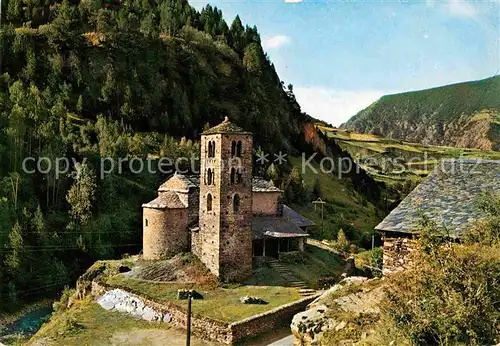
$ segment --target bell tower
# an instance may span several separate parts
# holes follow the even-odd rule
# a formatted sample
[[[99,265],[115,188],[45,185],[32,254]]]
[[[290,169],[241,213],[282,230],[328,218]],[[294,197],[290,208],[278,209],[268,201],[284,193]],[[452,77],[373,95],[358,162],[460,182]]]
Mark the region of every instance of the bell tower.
[[[199,234],[196,235],[199,246],[193,249],[195,253],[210,270],[223,281],[240,281],[251,275],[252,265],[252,154],[253,143],[252,135],[229,121],[227,117],[222,123],[203,132],[201,139],[200,201],[199,206]]]

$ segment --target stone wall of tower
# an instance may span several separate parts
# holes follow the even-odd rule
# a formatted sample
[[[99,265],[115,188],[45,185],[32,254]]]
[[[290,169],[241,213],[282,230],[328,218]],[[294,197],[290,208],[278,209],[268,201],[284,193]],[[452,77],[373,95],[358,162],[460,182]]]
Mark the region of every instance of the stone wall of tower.
[[[143,258],[149,260],[155,260],[167,258],[180,252],[186,251],[189,245],[188,228],[188,214],[187,209],[165,209],[143,208]]]
[[[199,214],[199,189],[195,188],[191,188],[188,195],[188,212],[189,222],[188,220],[189,227],[194,227],[198,226]]]
[[[248,277],[252,274],[252,166],[252,157],[253,143],[251,135],[223,135],[221,143],[221,151],[222,157],[231,158],[231,149],[233,141],[242,141],[242,152],[241,157],[235,160],[226,160],[228,161],[221,174],[221,210],[220,241],[221,245],[220,250],[220,267],[221,277],[227,281],[240,281]],[[240,183],[231,183],[231,166],[237,169],[241,168],[242,178]],[[238,195],[240,201],[238,210],[236,213],[233,208],[235,195]]]
[[[220,240],[219,236],[220,216],[220,212],[219,203],[220,195],[219,191],[220,185],[218,177],[220,177],[220,163],[216,158],[220,152],[221,144],[221,134],[216,135],[202,136],[200,146],[200,167],[199,212],[199,232],[196,234],[192,233],[192,251],[207,267],[214,275],[219,276],[219,246]],[[206,175],[209,168],[214,170],[214,185],[206,185]],[[208,158],[208,141],[215,141],[215,158]],[[212,197],[212,211],[207,211],[207,197],[209,193]]]
[[[201,143],[200,201],[199,218],[199,233],[196,237],[199,245],[195,253],[215,275],[219,276],[224,281],[239,281],[251,275],[252,265],[252,233],[251,229],[252,207],[252,137],[248,134],[214,134],[202,136]],[[232,158],[232,141],[242,141],[242,154],[240,158]],[[241,169],[241,177],[240,182],[231,183],[231,168]],[[208,158],[208,141],[213,141],[215,145],[215,158]],[[207,169],[213,169],[214,175],[213,184],[207,185]],[[207,210],[208,193],[212,198],[212,210]],[[239,197],[238,211],[234,210],[235,195]]]
[[[280,208],[279,209],[279,204],[281,197],[281,192],[254,192],[252,199],[252,209],[253,215],[267,215],[278,216]]]

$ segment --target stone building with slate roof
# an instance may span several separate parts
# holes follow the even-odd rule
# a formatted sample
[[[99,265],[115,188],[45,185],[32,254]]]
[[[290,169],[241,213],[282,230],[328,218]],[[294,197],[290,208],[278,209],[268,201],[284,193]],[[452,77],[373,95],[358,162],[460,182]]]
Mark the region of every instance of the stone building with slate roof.
[[[165,258],[180,252],[191,251],[216,275],[226,281],[239,281],[250,275],[254,258],[267,256],[279,257],[280,253],[296,251],[303,251],[305,240],[308,235],[307,230],[315,224],[282,203],[282,191],[271,183],[259,177],[252,177],[253,150],[251,133],[244,131],[226,118],[223,123],[204,132],[201,138],[201,175],[187,175],[175,174],[158,188],[158,197],[143,205],[143,258],[153,260]]]
[[[500,161],[460,159],[441,160],[427,179],[417,186],[376,228],[382,235],[384,243],[384,273],[389,273],[406,268],[409,264],[408,253],[414,250],[414,239],[418,234],[419,223],[425,215],[440,227],[445,227],[451,238],[457,240],[479,220],[485,216],[475,206],[475,199],[485,192],[500,192]]]

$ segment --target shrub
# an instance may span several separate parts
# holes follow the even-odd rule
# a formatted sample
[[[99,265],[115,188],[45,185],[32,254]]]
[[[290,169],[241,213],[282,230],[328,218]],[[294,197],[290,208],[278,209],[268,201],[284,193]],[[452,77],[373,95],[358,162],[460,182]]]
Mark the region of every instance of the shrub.
[[[485,213],[487,217],[480,221],[469,230],[465,237],[465,241],[469,243],[479,243],[490,246],[500,244],[500,195],[489,193],[485,193],[477,198],[476,203],[476,208],[481,212]]]
[[[414,265],[412,269],[393,276],[386,287],[386,297],[382,310],[390,324],[386,329],[394,329],[405,336],[415,345],[442,345],[461,344],[474,345],[495,344],[500,341],[500,266],[500,246],[485,246],[481,244],[469,244],[443,243],[442,238],[434,235],[440,232],[422,232],[419,242],[425,251],[419,251],[414,257]],[[427,236],[434,233],[433,239]]]
[[[60,299],[59,300],[54,302],[53,304],[53,308],[56,313],[64,311],[68,308],[68,304],[70,299],[76,291],[73,289],[71,289],[67,286],[65,286]]]
[[[377,247],[372,250],[362,251],[355,255],[355,259],[356,267],[363,268],[369,268],[373,275],[380,275],[381,273],[383,261],[383,250],[381,247]]]
[[[79,330],[84,328],[83,325],[79,324],[75,316],[71,315],[64,315],[61,320],[62,324],[62,329],[60,333],[62,335],[67,335],[75,333]]]
[[[306,255],[302,253],[298,252],[290,252],[286,253],[280,253],[279,256],[279,261],[284,262],[282,263],[298,264],[302,264],[306,263]]]
[[[341,229],[340,229],[337,234],[337,238],[332,244],[333,248],[338,251],[343,253],[345,252],[349,252],[350,250],[350,244],[343,230]]]

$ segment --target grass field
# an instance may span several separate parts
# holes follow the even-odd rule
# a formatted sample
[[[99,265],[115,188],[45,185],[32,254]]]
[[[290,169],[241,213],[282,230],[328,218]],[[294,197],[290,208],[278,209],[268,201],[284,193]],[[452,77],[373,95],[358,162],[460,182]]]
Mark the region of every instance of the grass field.
[[[77,301],[73,307],[57,314],[48,323],[44,325],[30,341],[27,345],[48,345],[53,346],[80,345],[84,346],[95,345],[129,345],[140,346],[163,345],[185,345],[185,332],[171,327],[166,323],[155,322],[155,323],[132,317],[128,315],[114,311],[108,311],[103,309],[88,296],[85,300]],[[210,345],[214,344],[193,338],[192,346]]]
[[[470,148],[459,148],[443,146],[433,146],[388,139],[371,134],[360,134],[348,130],[318,126],[320,130],[328,136],[335,139],[339,145],[351,155],[353,159],[375,179],[388,184],[403,183],[407,181],[419,182],[428,175],[439,161],[446,158],[462,158],[466,159],[475,158],[494,160],[500,160],[500,151],[487,151]]]
[[[255,267],[251,278],[243,284],[224,284],[218,286],[209,281],[203,280],[199,283],[159,282],[138,279],[130,275],[136,269],[142,267],[152,269],[153,262],[140,260],[137,256],[121,260],[100,261],[95,267],[105,265],[108,269],[101,275],[101,280],[114,287],[121,288],[152,300],[176,305],[187,310],[187,300],[177,300],[177,289],[194,289],[203,295],[203,299],[193,300],[192,315],[206,317],[228,323],[235,322],[301,299],[298,288],[284,287],[286,283],[279,273],[264,264]],[[104,310],[89,296],[82,300],[75,300],[71,308],[57,311],[30,341],[30,345],[158,345],[165,345],[164,340],[169,340],[168,345],[185,345],[184,331],[169,327],[167,323],[145,321],[120,312]],[[300,279],[307,282],[312,288],[317,288],[319,279],[323,277],[339,277],[345,264],[343,260],[335,254],[308,244],[300,263],[282,263]],[[178,272],[184,272],[197,266],[196,261],[181,261],[186,255],[174,256],[171,262],[179,267]],[[259,297],[269,303],[264,305],[242,304],[239,298],[244,296]],[[118,274],[116,269],[121,263],[134,269],[124,274]],[[192,345],[212,345],[214,344],[195,339]],[[167,266],[167,261],[161,261],[157,263],[162,269]]]
[[[322,196],[321,197],[326,203],[324,207],[324,219],[322,220],[320,208],[314,209],[312,201],[308,204],[296,205],[290,206],[306,217],[315,222],[316,226],[310,231],[314,238],[321,239],[334,239],[339,229],[343,229],[347,234],[350,240],[359,240],[364,237],[371,237],[374,228],[382,219],[384,215],[372,204],[363,196],[356,191],[349,180],[343,179],[339,179],[335,173],[322,172],[318,163],[311,162],[315,172],[308,168],[303,172],[302,176],[305,185],[310,191],[318,180]],[[289,159],[292,165],[299,168],[302,166],[301,158],[291,157]]]
[[[345,266],[345,262],[338,256],[328,251],[322,249],[315,246],[307,245],[306,248],[305,255],[307,260],[303,263],[285,264],[294,274],[308,284],[312,288],[319,289],[318,283],[318,279],[324,277],[340,277],[341,274]]]
[[[255,267],[252,277],[246,281],[244,285],[235,284],[218,287],[212,287],[205,285],[184,283],[154,282],[135,279],[128,276],[120,274],[108,277],[106,283],[116,287],[120,287],[140,295],[159,302],[169,302],[187,309],[187,303],[183,300],[177,300],[177,289],[194,289],[203,295],[203,299],[195,301],[192,313],[226,322],[233,322],[270,310],[274,308],[301,299],[298,288],[285,287],[285,282],[279,274],[265,264]],[[282,263],[300,279],[307,283],[311,288],[318,288],[318,280],[323,277],[339,277],[345,265],[344,261],[338,256],[332,253],[314,246],[307,245],[306,250],[303,254],[303,260],[299,263]],[[263,305],[242,304],[239,298],[245,296],[252,296],[264,299],[269,304]]]
[[[146,282],[138,280],[127,278],[121,275],[111,277],[107,281],[108,284],[132,290],[131,291],[159,302],[169,302],[180,306],[187,309],[187,301],[183,300],[177,300],[177,290],[185,288],[190,289],[194,289],[203,295],[203,299],[195,301],[193,305],[193,314],[212,318],[220,321],[229,322],[233,322],[270,310],[274,308],[301,299],[298,290],[299,289],[279,286],[237,286],[224,288],[204,289],[191,284],[158,283]],[[242,304],[239,298],[245,296],[250,296],[262,298],[270,304],[264,305]]]

